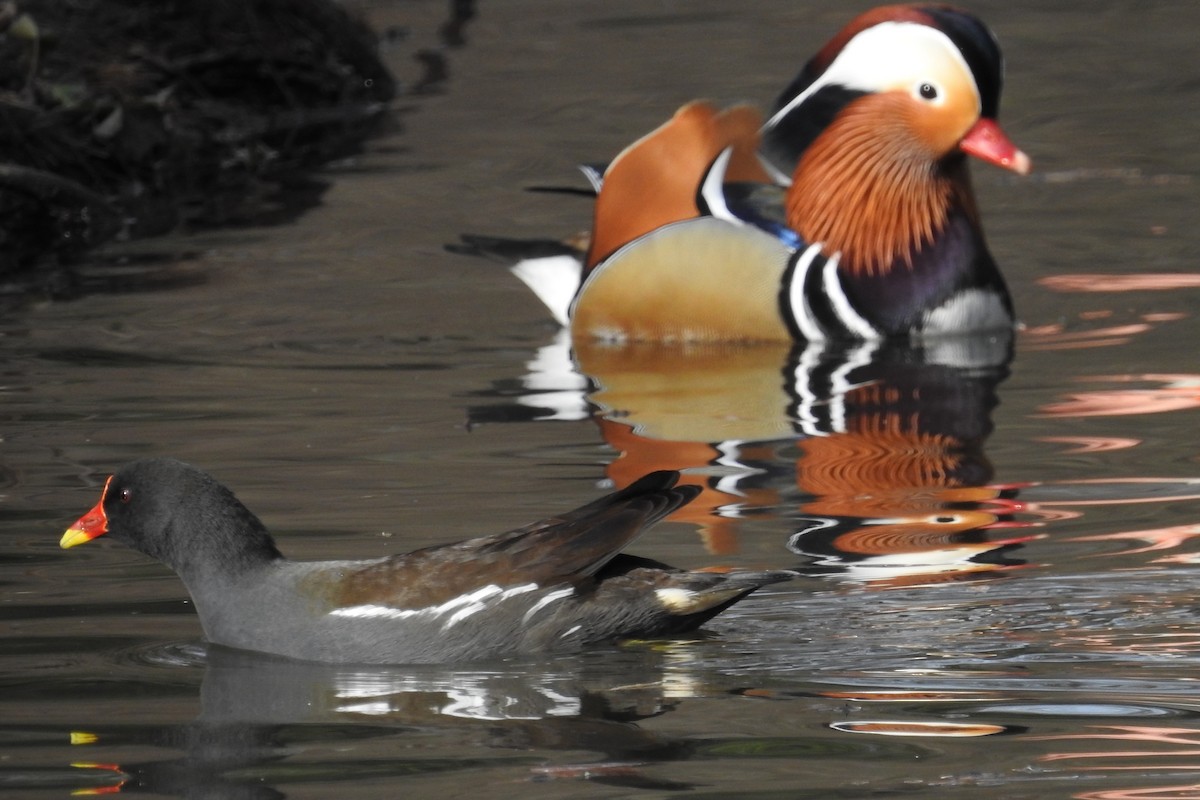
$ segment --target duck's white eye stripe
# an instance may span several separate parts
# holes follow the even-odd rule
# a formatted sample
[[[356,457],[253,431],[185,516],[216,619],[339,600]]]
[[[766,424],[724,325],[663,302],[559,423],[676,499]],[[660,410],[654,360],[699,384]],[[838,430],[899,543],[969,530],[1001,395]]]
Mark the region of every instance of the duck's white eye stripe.
[[[938,90],[939,98],[947,97],[943,87],[938,86],[935,78],[946,74],[947,69],[957,70],[974,84],[974,75],[959,49],[945,33],[931,26],[912,22],[883,22],[859,32],[845,45],[825,71],[807,88],[774,114],[764,127],[770,129],[795,108],[826,86],[837,85],[848,89],[870,93],[899,89],[907,91],[910,85],[918,90],[926,82]]]

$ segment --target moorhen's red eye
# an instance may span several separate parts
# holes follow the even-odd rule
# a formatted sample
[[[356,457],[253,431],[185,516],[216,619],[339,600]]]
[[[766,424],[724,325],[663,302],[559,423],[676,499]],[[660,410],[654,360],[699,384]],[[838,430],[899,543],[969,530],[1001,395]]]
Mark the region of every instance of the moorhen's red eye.
[[[123,488],[119,491],[118,496],[119,500],[123,503],[129,503],[132,498],[132,491],[128,488]]]

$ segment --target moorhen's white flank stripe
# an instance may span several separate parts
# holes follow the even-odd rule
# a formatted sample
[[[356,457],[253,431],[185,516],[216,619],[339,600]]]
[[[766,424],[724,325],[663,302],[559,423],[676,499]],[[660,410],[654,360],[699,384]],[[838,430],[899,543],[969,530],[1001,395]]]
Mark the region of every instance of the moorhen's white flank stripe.
[[[570,587],[558,590],[548,594],[540,600],[523,615],[522,621],[526,623],[532,618],[532,616],[550,604],[570,596],[574,594],[574,589]]]
[[[438,617],[451,612],[457,612],[445,623],[445,627],[449,627],[486,607],[483,601],[496,595],[501,595],[492,602],[500,602],[514,596],[536,590],[538,584],[530,583],[504,590],[498,586],[490,584],[473,592],[461,595],[436,606],[430,606],[417,609],[404,609],[378,604],[368,604],[335,609],[328,613],[332,616],[359,618],[377,618],[406,619],[419,616]]]

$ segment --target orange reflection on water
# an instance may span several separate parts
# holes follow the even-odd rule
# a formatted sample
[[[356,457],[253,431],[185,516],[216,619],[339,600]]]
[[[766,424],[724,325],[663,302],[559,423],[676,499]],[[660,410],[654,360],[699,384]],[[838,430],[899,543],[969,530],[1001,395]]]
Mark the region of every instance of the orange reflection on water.
[[[1189,784],[1187,785],[1143,787],[1087,792],[1073,795],[1074,800],[1200,800],[1200,784]]]
[[[1024,343],[1022,349],[1040,351],[1069,350],[1124,345],[1132,341],[1133,337],[1151,330],[1152,326],[1148,324],[1136,323],[1089,330],[1065,332],[1063,325],[1049,325],[1026,328],[1023,332]]]
[[[1122,485],[1154,487],[1172,484],[1188,488],[1187,492],[1182,490],[1172,494],[1154,494],[1139,496],[1131,492],[1127,495],[1108,498],[1072,499],[1057,499],[1036,503],[1030,502],[1025,504],[1024,509],[1030,511],[1038,511],[1047,506],[1099,506],[1187,501],[1200,499],[1200,482],[1196,479],[1162,478],[1154,477],[1131,477],[1127,478],[1099,478],[1049,483],[1044,485],[1076,485],[1085,486]],[[1030,483],[1027,487],[1035,487],[1041,484]]]
[[[1092,760],[1100,763],[1071,766],[1078,771],[1132,773],[1163,772],[1174,773],[1200,770],[1200,765],[1195,759],[1200,756],[1200,730],[1191,728],[1135,726],[1097,726],[1087,729],[1095,732],[1058,735],[1030,736],[1030,740],[1065,741],[1099,740],[1127,745],[1128,749],[1045,754],[1038,759],[1044,762],[1066,761],[1079,759]],[[1078,800],[1200,800],[1200,784],[1126,787],[1085,792],[1071,795]]]
[[[1170,556],[1164,556],[1154,559],[1149,563],[1160,564],[1193,564],[1200,563],[1200,553],[1187,553]]]
[[[952,690],[940,691],[921,691],[896,689],[886,690],[834,690],[815,692],[816,696],[849,701],[856,703],[881,702],[886,703],[921,701],[922,702],[993,702],[1001,700],[1003,696],[997,693]]]
[[[1158,758],[1188,756],[1200,756],[1200,730],[1189,728],[1111,725],[1107,726],[1094,726],[1088,729],[1097,732],[1029,736],[1030,740],[1049,741],[1075,741],[1092,740],[1115,741],[1126,743],[1145,743],[1153,745],[1182,745],[1184,749],[1149,748],[1120,750],[1087,751],[1072,753],[1052,753],[1040,756],[1039,761],[1058,761],[1072,759]],[[1145,769],[1144,765],[1114,764],[1083,768],[1112,770]],[[1172,765],[1170,769],[1200,769],[1200,764],[1190,765]]]
[[[1078,381],[1121,383],[1149,383],[1158,385],[1147,388],[1119,389],[1073,393],[1060,402],[1042,405],[1041,416],[1054,417],[1082,417],[1140,415],[1192,409],[1200,406],[1200,374],[1144,374],[1129,375],[1087,376]]]
[[[1200,275],[1192,273],[1150,273],[1146,274],[1073,274],[1049,276],[1038,279],[1038,284],[1054,291],[1076,293],[1121,292],[1140,291],[1161,291],[1196,288],[1200,288]]]
[[[1181,312],[1149,312],[1138,315],[1136,322],[1114,323],[1104,327],[1092,328],[1090,324],[1118,316],[1113,309],[1101,308],[1078,312],[1077,320],[1086,323],[1082,329],[1071,329],[1063,322],[1025,327],[1021,332],[1022,349],[1030,351],[1056,351],[1118,346],[1130,343],[1135,337],[1150,331],[1159,324],[1186,319],[1188,314]],[[1097,283],[1092,282],[1091,276],[1059,276],[1045,279],[1050,288],[1071,291],[1078,285],[1080,292],[1123,291],[1120,286],[1133,281],[1103,280]],[[1138,279],[1143,276],[1106,276],[1107,278]]]
[[[970,738],[995,735],[1005,733],[1008,728],[998,725],[974,723],[872,720],[870,721],[854,721],[830,723],[829,727],[840,732],[903,737],[943,738]]]
[[[806,492],[823,497],[826,503],[836,503],[843,507],[836,509],[805,509],[819,513],[842,513],[863,515],[864,510],[882,510],[869,508],[873,498],[878,502],[887,489],[906,489],[911,496],[922,490],[956,485],[955,475],[964,459],[964,449],[960,443],[945,435],[920,431],[916,420],[893,414],[871,414],[855,420],[855,429],[841,434],[810,439],[803,443],[805,469],[797,471],[797,485]]]
[[[706,471],[683,471],[680,480],[681,484],[698,486],[703,490],[696,499],[673,513],[671,519],[696,525],[707,549],[713,554],[729,554],[738,551],[737,532],[742,523],[737,509],[746,505],[762,508],[773,507],[781,502],[780,492],[773,486],[739,486],[736,490],[724,491],[718,482],[714,484]],[[687,469],[712,464],[723,456],[718,446],[707,442],[656,438],[644,436],[623,421],[601,417],[597,420],[604,439],[619,455],[607,468],[607,474],[616,486],[626,486],[649,471],[660,469]],[[751,462],[757,455],[752,444],[741,447],[740,456]],[[777,456],[765,453],[760,458],[768,461]]]
[[[1035,441],[1072,445],[1076,447],[1062,452],[1069,454],[1098,453],[1134,448],[1140,444],[1143,440],[1123,437],[1051,436],[1035,437]]]
[[[1171,633],[1133,633],[1119,634],[1113,633],[1063,636],[1054,646],[1071,647],[1083,647],[1090,651],[1096,652],[1119,653],[1127,655],[1150,654],[1195,655],[1200,645],[1200,633],[1185,630]]]
[[[1125,540],[1133,540],[1147,542],[1146,546],[1125,551],[1126,555],[1175,548],[1192,538],[1200,535],[1200,524],[1189,524],[1162,528],[1120,532],[1109,534],[1076,537],[1066,540],[1073,542],[1116,541]]]

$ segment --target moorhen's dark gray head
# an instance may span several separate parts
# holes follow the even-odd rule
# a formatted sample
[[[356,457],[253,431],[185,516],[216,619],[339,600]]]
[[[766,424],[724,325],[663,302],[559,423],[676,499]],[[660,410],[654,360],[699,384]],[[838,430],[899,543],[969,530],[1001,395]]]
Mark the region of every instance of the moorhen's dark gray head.
[[[156,458],[131,462],[109,478],[99,502],[62,536],[60,547],[68,548],[105,535],[158,560],[181,575],[214,570],[230,575],[281,557],[263,523],[226,488],[198,468],[174,459]]]

